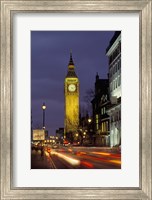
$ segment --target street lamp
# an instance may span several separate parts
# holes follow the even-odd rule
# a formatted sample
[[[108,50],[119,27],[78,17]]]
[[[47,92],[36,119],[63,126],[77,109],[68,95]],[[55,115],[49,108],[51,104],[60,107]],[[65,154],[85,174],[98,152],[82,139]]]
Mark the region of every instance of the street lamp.
[[[84,130],[83,134],[83,138],[87,137],[86,136],[86,132]]]
[[[88,118],[88,131],[90,132],[91,125],[92,123],[92,119],[90,118]]]
[[[92,120],[91,119],[90,117],[88,120],[88,121],[90,124]]]
[[[46,106],[44,102],[42,106],[43,114],[43,129],[45,129],[45,114]]]

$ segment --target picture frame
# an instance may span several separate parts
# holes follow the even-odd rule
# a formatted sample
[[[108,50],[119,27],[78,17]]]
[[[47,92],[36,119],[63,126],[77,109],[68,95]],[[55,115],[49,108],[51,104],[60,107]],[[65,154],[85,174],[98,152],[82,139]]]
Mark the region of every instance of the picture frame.
[[[151,106],[151,94],[152,90],[151,86],[152,82],[151,80],[152,70],[151,61],[152,59],[151,54],[152,44],[151,40],[152,36],[151,32],[152,19],[151,12],[152,8],[152,4],[151,0],[135,0],[119,1],[115,0],[109,1],[110,0],[102,1],[72,1],[61,0],[57,1],[32,1],[28,0],[22,1],[23,0],[9,1],[1,0],[1,66],[0,70],[1,80],[0,78],[1,86],[1,101],[0,111],[1,121],[0,126],[1,138],[0,142],[1,146],[1,199],[90,199],[152,199],[151,188],[151,152],[152,154],[151,146],[152,142],[151,133],[151,128],[152,124],[151,121],[152,117]],[[139,155],[140,159],[140,184],[139,188],[63,188],[14,188],[12,183],[13,175],[12,166],[13,154],[12,150],[13,146],[13,100],[12,95],[14,91],[12,86],[13,82],[13,76],[12,72],[13,68],[13,25],[12,23],[13,15],[18,12],[22,13],[41,12],[98,12],[117,13],[121,12],[134,13],[134,12],[139,13],[140,19],[140,40],[139,42],[140,50],[139,54],[140,60],[140,106],[139,110],[140,114],[140,145],[140,151]]]

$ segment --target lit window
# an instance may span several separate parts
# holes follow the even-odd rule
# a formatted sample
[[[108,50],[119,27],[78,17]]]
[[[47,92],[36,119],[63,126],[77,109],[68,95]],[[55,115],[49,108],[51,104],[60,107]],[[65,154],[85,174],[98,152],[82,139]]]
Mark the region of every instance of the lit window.
[[[96,115],[96,129],[98,130],[99,127],[98,122],[98,115]]]
[[[104,130],[106,133],[106,122],[104,122]]]
[[[99,127],[97,123],[96,126],[97,131]]]
[[[106,129],[108,132],[108,121],[106,121]]]

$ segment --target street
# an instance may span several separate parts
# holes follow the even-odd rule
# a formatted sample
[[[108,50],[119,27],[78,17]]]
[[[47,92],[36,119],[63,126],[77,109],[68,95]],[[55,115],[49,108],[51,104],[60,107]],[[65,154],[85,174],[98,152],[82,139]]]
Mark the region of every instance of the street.
[[[95,147],[65,147],[61,147],[56,149],[53,149],[48,153],[46,149],[43,156],[41,156],[41,150],[32,150],[31,153],[31,169],[121,169],[121,154],[119,151],[115,151],[109,148]]]

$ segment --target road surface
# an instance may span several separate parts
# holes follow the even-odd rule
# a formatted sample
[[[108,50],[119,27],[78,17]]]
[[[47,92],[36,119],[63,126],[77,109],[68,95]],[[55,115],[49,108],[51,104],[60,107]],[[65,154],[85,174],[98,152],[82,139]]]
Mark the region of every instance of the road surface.
[[[61,147],[57,149],[51,149],[51,151],[49,154],[45,149],[43,157],[42,155],[41,157],[41,152],[39,149],[38,151],[34,150],[31,151],[31,169],[121,169],[121,153],[119,152],[115,152],[109,149],[109,150],[103,148],[93,147]]]

